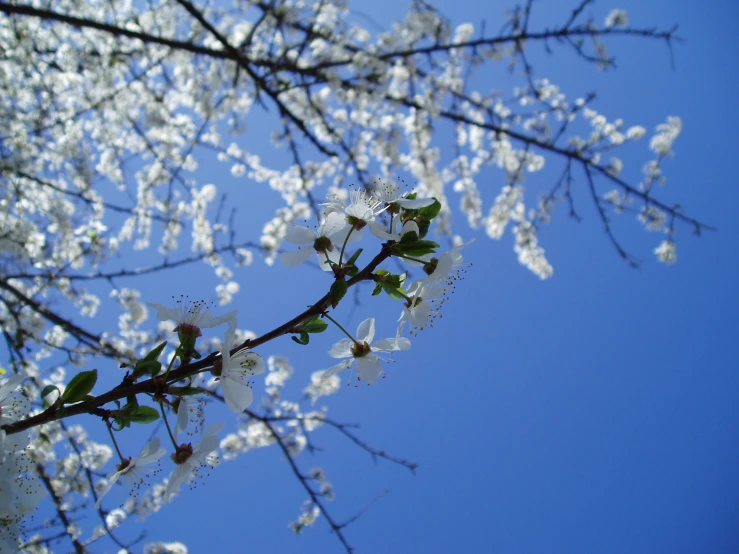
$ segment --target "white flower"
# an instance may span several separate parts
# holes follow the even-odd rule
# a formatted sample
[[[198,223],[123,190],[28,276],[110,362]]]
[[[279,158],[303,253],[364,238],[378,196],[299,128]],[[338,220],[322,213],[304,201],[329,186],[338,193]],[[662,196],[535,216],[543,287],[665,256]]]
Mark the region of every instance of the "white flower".
[[[658,260],[669,265],[674,264],[677,260],[676,244],[670,239],[665,239],[654,251],[658,258]]]
[[[294,252],[283,252],[279,257],[283,264],[289,267],[297,266],[309,259],[314,252],[318,254],[319,265],[326,271],[330,271],[331,267],[326,261],[327,255],[333,263],[338,263],[338,254],[330,238],[343,230],[347,224],[345,219],[337,211],[328,214],[323,224],[315,231],[307,227],[299,226],[292,227],[285,235],[285,240],[293,244],[306,247]]]
[[[28,430],[17,433],[8,436],[4,430],[0,429],[0,464],[4,463],[5,459],[8,454],[13,455],[22,451],[30,444],[30,434]]]
[[[231,357],[229,349],[231,341],[228,335],[221,351],[221,372],[219,377],[225,401],[230,410],[237,413],[243,412],[253,401],[253,393],[248,378],[265,373],[265,363],[259,355],[251,351],[241,350]]]
[[[357,231],[362,229],[368,223],[374,222],[377,216],[387,208],[382,206],[382,202],[361,190],[353,190],[350,199],[351,201],[349,205],[345,205],[337,196],[333,195],[329,196],[329,202],[325,204],[327,213],[338,212],[343,212],[346,216],[348,221]]]
[[[385,231],[384,225],[377,222],[369,223],[370,230],[373,235],[379,238],[388,240],[399,241],[405,235],[410,232],[415,232],[417,236],[421,233],[416,222],[412,220],[409,220],[404,223],[401,229],[400,233],[393,233]],[[398,216],[393,217],[393,224],[398,220]]]
[[[356,370],[358,379],[363,381],[370,385],[376,383],[383,372],[380,362],[381,358],[373,352],[385,352],[410,349],[410,343],[408,339],[401,337],[380,340],[373,346],[369,346],[375,335],[375,318],[368,318],[358,325],[356,340],[346,338],[339,341],[329,350],[329,355],[334,358],[350,358],[324,371],[323,377],[327,378],[349,368],[356,361]]]
[[[628,23],[628,15],[625,10],[617,9],[613,9],[608,15],[605,20],[605,26],[610,28],[611,27],[625,27]]]
[[[196,337],[200,335],[199,329],[216,327],[224,323],[228,323],[229,331],[235,332],[236,326],[236,310],[231,311],[218,317],[214,317],[210,311],[211,306],[204,301],[190,301],[188,297],[180,297],[180,299],[175,301],[175,306],[172,308],[168,308],[161,304],[151,303],[147,302],[147,304],[155,309],[160,321],[174,320],[178,325],[174,331],[180,331],[187,327]]]
[[[18,389],[22,382],[27,377],[24,372],[11,376],[5,383],[0,386],[0,425],[4,425],[15,421],[27,414],[30,408],[30,404],[27,398],[20,394],[12,394]]]
[[[466,243],[458,246],[447,252],[443,253],[437,258],[433,258],[424,266],[424,270],[429,274],[423,281],[430,282],[436,282],[456,278],[451,275],[454,270],[458,271],[464,261],[461,252],[463,248],[474,242],[474,238]]]
[[[176,454],[173,455],[173,459],[178,463],[169,480],[166,491],[165,496],[168,500],[176,493],[183,481],[188,480],[192,480],[197,473],[198,469],[208,455],[218,448],[219,441],[216,435],[223,427],[223,423],[213,423],[204,429],[201,436],[201,440],[195,448],[190,444],[180,446]]]
[[[185,395],[176,399],[174,409],[177,415],[177,420],[175,430],[177,434],[186,430],[190,420],[196,422],[196,428],[193,434],[197,432],[197,422],[203,423],[204,415],[204,400],[198,395]]]
[[[407,295],[410,299],[406,304],[399,320],[399,325],[397,335],[399,336],[406,323],[410,323],[412,327],[412,334],[416,329],[422,330],[428,325],[433,326],[433,320],[439,316],[439,311],[443,305],[449,298],[445,295],[449,289],[439,284],[438,281],[416,281],[408,288]]]
[[[405,209],[417,209],[429,206],[435,202],[435,198],[421,198],[409,199],[405,197],[410,193],[401,193],[399,184],[390,182],[388,183],[377,181],[371,188],[372,195],[379,200],[387,204],[396,204]]]
[[[155,438],[144,447],[138,457],[131,458],[124,460],[118,466],[117,471],[110,473],[107,477],[107,484],[101,492],[95,505],[98,508],[103,497],[108,493],[119,478],[123,477],[128,488],[132,489],[140,487],[145,481],[145,477],[140,473],[142,472],[146,474],[156,470],[149,466],[163,457],[166,452],[165,449],[160,447],[160,438]]]

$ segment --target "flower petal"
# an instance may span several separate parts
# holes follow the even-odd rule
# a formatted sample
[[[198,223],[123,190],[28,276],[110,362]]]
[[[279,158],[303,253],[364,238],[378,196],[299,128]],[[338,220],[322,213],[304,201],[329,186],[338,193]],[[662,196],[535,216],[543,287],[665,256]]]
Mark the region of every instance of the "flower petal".
[[[317,237],[317,234],[312,230],[303,226],[294,226],[289,229],[285,235],[284,240],[295,245],[305,245],[313,243]]]
[[[352,359],[345,360],[328,369],[324,370],[321,376],[321,379],[326,379],[334,375],[335,375],[351,366],[354,361],[354,358],[350,358]]]
[[[385,224],[376,222],[370,222],[369,225],[370,231],[375,237],[386,240],[399,240],[400,235],[396,234],[391,234],[385,230],[386,226]]]
[[[230,410],[235,413],[241,413],[253,402],[253,393],[249,384],[232,375],[228,375],[221,378],[221,383],[224,395],[225,402]]]
[[[210,328],[218,326],[224,323],[228,323],[231,331],[235,332],[236,324],[237,310],[233,310],[217,317],[213,317],[209,311],[204,313],[197,322],[197,327],[201,328]]]
[[[421,198],[411,199],[404,198],[397,200],[397,204],[406,209],[417,209],[429,206],[435,202],[435,198]]]
[[[279,257],[280,261],[287,267],[295,267],[303,263],[310,258],[315,251],[312,247],[306,247],[293,252],[285,252],[280,254]]]
[[[378,340],[372,348],[373,351],[396,351],[400,350],[402,351],[410,349],[411,343],[408,338],[397,336],[399,337]]]
[[[357,339],[360,343],[364,342],[371,343],[374,337],[375,333],[375,318],[369,318],[361,322],[357,330]]]
[[[176,493],[182,482],[191,474],[193,467],[185,463],[177,466],[173,471],[169,479],[166,491],[165,497],[168,501]]]
[[[353,357],[351,350],[355,343],[350,339],[346,338],[340,340],[332,346],[328,353],[330,357],[336,358],[340,358]]]
[[[25,373],[21,373],[11,376],[0,388],[0,402],[5,399],[8,395],[16,390],[27,376]]]
[[[147,302],[147,305],[155,309],[157,312],[158,319],[161,321],[168,321],[170,320],[177,321],[180,316],[179,312],[176,311],[161,304]]]
[[[383,370],[379,360],[376,356],[368,355],[357,359],[357,367],[356,369],[358,378],[370,385],[375,384],[383,372]]]
[[[347,224],[345,217],[341,214],[336,212],[331,212],[326,218],[325,222],[318,229],[317,235],[320,236],[330,237],[344,229]]]

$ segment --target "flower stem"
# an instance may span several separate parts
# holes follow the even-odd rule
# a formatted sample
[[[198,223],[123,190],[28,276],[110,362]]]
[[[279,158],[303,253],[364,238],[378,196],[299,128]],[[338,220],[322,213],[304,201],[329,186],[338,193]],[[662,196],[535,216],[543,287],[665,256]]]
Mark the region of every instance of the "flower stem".
[[[354,230],[354,227],[352,226],[346,236],[340,253],[339,263],[339,267],[341,267],[343,262],[343,257],[346,245],[347,245],[349,238]]]
[[[430,262],[428,260],[424,260],[401,254],[394,254],[396,253],[392,254],[397,257],[402,258],[409,260],[418,262],[422,264],[426,264]]]
[[[163,402],[159,402],[162,415],[162,419],[164,420],[165,426],[167,430],[174,447],[177,449],[178,447],[176,440],[172,432],[165,413],[164,409]],[[186,406],[184,408],[180,403],[180,409],[187,409]]]
[[[329,315],[326,313],[322,314],[333,323],[356,344],[359,345],[359,342],[342,326],[334,319]]]
[[[112,427],[110,423],[106,420],[105,423],[110,436],[116,450],[122,462],[124,461],[124,459],[112,431]]]

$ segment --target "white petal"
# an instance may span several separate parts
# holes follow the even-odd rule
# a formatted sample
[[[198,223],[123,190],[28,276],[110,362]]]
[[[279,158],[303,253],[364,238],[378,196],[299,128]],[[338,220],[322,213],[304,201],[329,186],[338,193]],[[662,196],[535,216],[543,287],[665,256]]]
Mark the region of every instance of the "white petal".
[[[369,223],[370,232],[376,237],[382,239],[399,241],[400,235],[396,234],[392,234],[386,231],[386,225],[382,223],[374,222]]]
[[[387,351],[408,350],[411,346],[410,340],[404,337],[396,336],[398,337],[379,340],[372,348],[373,351]],[[404,320],[398,330],[400,330],[405,323]]]
[[[361,322],[357,330],[357,341],[361,343],[364,342],[371,343],[374,337],[375,333],[375,318],[369,318]]]
[[[345,217],[341,214],[336,212],[331,212],[327,217],[325,222],[318,228],[318,236],[330,237],[339,232],[342,231],[347,224]]]
[[[264,373],[265,369],[265,364],[262,358],[254,352],[242,350],[232,357],[229,369],[238,369],[243,375],[250,376],[255,376]]]
[[[158,319],[161,321],[165,321],[172,320],[177,321],[180,316],[178,312],[163,305],[154,303],[147,302],[147,305],[154,308],[157,312]]]
[[[23,485],[23,494],[19,496],[18,503],[18,512],[22,515],[26,515],[34,512],[42,500],[46,495],[46,489],[37,480],[33,480]]]
[[[235,332],[236,324],[237,310],[233,310],[217,317],[213,317],[210,312],[205,312],[197,322],[197,327],[201,328],[210,328],[218,326],[224,323],[228,323],[230,328],[231,326]]]
[[[224,395],[225,402],[230,410],[235,413],[241,413],[253,402],[253,393],[250,386],[245,382],[233,376],[227,376],[224,378],[222,377],[221,383]]]
[[[383,372],[383,370],[379,360],[376,356],[368,355],[368,356],[357,358],[357,375],[359,379],[370,385],[375,384]]]
[[[178,465],[173,471],[168,483],[165,497],[169,500],[174,493],[178,490],[181,484],[190,474],[193,468],[186,463]]]
[[[95,504],[95,508],[99,507],[102,499],[112,488],[119,478],[122,475],[123,471],[117,471],[112,473],[107,476],[108,483],[104,488],[99,494],[98,499]]]
[[[220,442],[217,436],[213,435],[203,437],[198,446],[193,453],[189,461],[193,464],[202,459],[218,448]]]
[[[411,220],[404,224],[400,234],[402,236],[410,232],[414,232],[420,237],[420,230],[418,225],[415,221]]]
[[[215,422],[208,425],[202,432],[203,440],[210,436],[214,436],[223,429],[224,425],[222,422]]]
[[[294,267],[300,265],[310,258],[315,251],[312,247],[306,247],[293,252],[285,252],[280,254],[279,257],[280,261],[287,267]]]
[[[0,388],[0,402],[5,399],[8,395],[16,390],[27,376],[25,373],[21,373],[11,376]]]
[[[338,264],[339,260],[339,250],[335,246],[334,250],[327,253],[317,252],[319,267],[324,271],[332,271],[331,265],[326,261],[326,256],[333,264]]]
[[[435,202],[435,198],[424,198],[408,199],[404,198],[398,200],[397,203],[402,207],[408,209],[418,209],[424,207],[429,206]]]
[[[326,379],[350,367],[354,360],[354,358],[348,359],[350,360],[345,360],[334,366],[324,371],[322,375],[321,374],[321,379]]]
[[[412,325],[419,328],[425,326],[431,314],[432,308],[430,303],[425,301],[421,301],[416,305],[414,309],[410,310],[410,320]]]
[[[351,350],[355,343],[350,339],[346,338],[341,340],[334,344],[328,353],[330,357],[337,358],[344,358],[353,356]]]
[[[166,450],[160,446],[160,440],[157,436],[145,446],[140,455],[137,462],[137,467],[141,467],[156,461],[160,459],[166,452]]]
[[[305,245],[313,243],[317,237],[316,233],[312,230],[306,227],[300,226],[295,226],[288,230],[284,238],[288,242],[297,245]]]

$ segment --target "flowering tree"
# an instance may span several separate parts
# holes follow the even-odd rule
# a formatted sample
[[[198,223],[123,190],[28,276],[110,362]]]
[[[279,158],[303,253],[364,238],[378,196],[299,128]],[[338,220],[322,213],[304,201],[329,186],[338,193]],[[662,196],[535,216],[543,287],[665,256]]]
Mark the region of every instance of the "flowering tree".
[[[682,128],[679,117],[669,116],[650,138],[641,183],[623,180],[618,148],[644,138],[648,130],[598,113],[592,96],[570,100],[547,79],[535,79],[529,52],[536,47],[571,50],[584,66],[613,67],[606,43],[614,35],[672,43],[674,30],[631,27],[625,12],[613,10],[603,23],[589,19],[585,0],[544,29],[531,26],[532,1],[512,10],[498,35],[466,24],[453,28],[439,11],[419,0],[391,31],[374,35],[351,21],[346,4],[332,2],[236,2],[234,7],[167,0],[141,7],[128,1],[0,3],[0,88],[0,172],[2,187],[0,231],[0,314],[8,359],[0,387],[0,551],[48,552],[61,542],[83,553],[104,537],[127,549],[114,530],[128,518],[158,511],[201,470],[260,446],[277,445],[309,498],[293,528],[298,531],[323,515],[346,550],[351,550],[343,528],[326,508],[332,488],[320,468],[306,472],[295,458],[310,445],[310,431],[328,425],[371,454],[413,469],[414,465],[371,447],[315,403],[338,391],[342,372],[371,385],[383,375],[383,363],[396,353],[409,363],[410,335],[432,323],[464,269],[463,242],[452,225],[452,193],[470,226],[500,240],[510,225],[518,261],[544,280],[554,273],[538,237],[559,202],[577,219],[576,197],[592,202],[608,240],[629,265],[638,259],[623,247],[610,222],[618,214],[633,215],[639,224],[664,235],[653,251],[663,263],[676,261],[675,233],[681,224],[698,234],[708,226],[659,198],[663,164]],[[163,275],[201,261],[214,269],[219,304],[239,303],[232,267],[252,263],[255,252],[266,262],[297,266],[309,261],[326,275],[326,288],[310,300],[310,307],[285,311],[282,325],[255,333],[238,328],[237,313],[179,295],[171,302],[142,298],[134,283],[140,275]],[[234,216],[215,187],[199,165],[213,155],[237,177],[268,184],[284,200],[256,242],[239,240]],[[303,402],[283,398],[282,388],[294,371],[286,357],[262,351],[287,336],[309,348],[312,334],[331,331],[339,340],[327,354],[340,361],[328,369],[312,368]],[[375,342],[375,317],[364,318],[355,334],[336,321],[349,289],[371,281],[371,292],[402,302],[396,333]],[[248,119],[261,110],[269,112],[273,145],[290,159],[286,167],[269,167],[248,147]],[[508,63],[522,82],[510,93],[475,91],[474,73],[497,62]],[[541,170],[547,162],[560,174],[526,207],[527,176]],[[154,426],[158,432],[133,453],[121,451],[119,437]],[[40,502],[48,502],[56,514],[49,528],[30,530],[26,522]],[[209,407],[221,401],[237,416],[225,425],[209,418]],[[118,328],[102,331],[92,322],[100,311],[119,313]],[[500,183],[490,192],[479,177],[487,166],[501,169]],[[255,377],[266,373],[266,400],[253,409]],[[133,493],[119,506],[107,493],[122,482]],[[443,151],[434,139],[446,130],[455,137],[453,152]],[[88,431],[94,425],[107,430],[109,443],[90,440]],[[83,529],[79,512],[94,513],[99,524]],[[180,255],[181,237],[191,231],[191,255]],[[183,551],[179,545],[152,544],[149,552]],[[161,260],[143,262],[154,240]],[[391,176],[403,174],[414,182],[408,190]],[[108,299],[93,290],[100,282],[111,286]],[[451,249],[441,249],[439,237],[451,239]],[[316,230],[299,223],[313,218]]]

